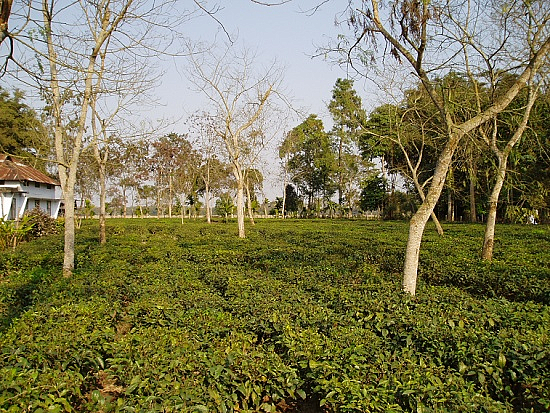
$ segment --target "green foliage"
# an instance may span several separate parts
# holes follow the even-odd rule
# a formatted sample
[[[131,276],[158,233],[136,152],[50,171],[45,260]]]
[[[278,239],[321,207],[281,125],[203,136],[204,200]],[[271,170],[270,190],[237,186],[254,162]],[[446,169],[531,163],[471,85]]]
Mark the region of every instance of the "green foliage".
[[[323,122],[316,115],[312,114],[287,135],[280,148],[280,158],[287,157],[287,168],[292,176],[292,180],[303,194],[307,197],[309,210],[314,209],[313,201],[321,196],[327,199],[335,192],[335,186],[333,181],[336,165],[336,159],[331,144],[330,135],[324,131]]]
[[[232,196],[228,193],[224,193],[216,200],[215,209],[217,213],[224,216],[224,221],[227,222],[228,216],[234,213],[236,207],[233,201]]]
[[[366,121],[366,115],[365,111],[362,107],[361,97],[357,93],[353,87],[353,80],[338,78],[332,91],[332,98],[328,105],[329,110],[335,123],[334,128],[336,133],[345,132],[348,134],[348,139],[356,140],[358,131],[362,129]]]
[[[258,220],[246,239],[238,239],[228,226],[191,221],[182,226],[178,219],[107,221],[109,245],[97,245],[95,222],[85,222],[77,235],[77,268],[72,279],[65,279],[60,272],[63,246],[61,234],[39,239],[0,254],[0,411],[119,412],[274,412],[293,411],[332,412],[445,412],[546,412],[550,407],[550,287],[547,245],[550,240],[550,229],[545,226],[501,226],[494,263],[480,263],[477,250],[483,226],[450,224],[441,238],[428,228],[420,262],[420,289],[415,300],[401,294],[399,282],[407,225],[399,222],[295,220]]]
[[[374,211],[380,208],[382,208],[387,196],[387,184],[384,179],[384,178],[379,175],[375,175],[367,179],[362,183],[362,187],[360,201],[360,206],[363,211]]]
[[[33,228],[33,224],[29,216],[25,216],[19,220],[5,220],[0,217],[0,249],[12,248],[15,249],[18,243],[24,239],[28,238]]]
[[[48,135],[37,114],[28,106],[24,102],[24,95],[20,90],[16,90],[11,94],[0,86],[0,152],[31,159],[30,163],[39,169],[44,170],[44,162],[39,160],[41,154],[43,158],[49,149]]]

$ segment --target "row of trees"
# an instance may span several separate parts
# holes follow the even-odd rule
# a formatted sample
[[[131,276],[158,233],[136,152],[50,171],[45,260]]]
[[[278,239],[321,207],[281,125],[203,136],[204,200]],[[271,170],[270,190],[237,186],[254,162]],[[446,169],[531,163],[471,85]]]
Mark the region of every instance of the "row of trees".
[[[332,91],[332,98],[328,106],[334,122],[332,131],[326,132],[322,120],[312,113],[300,124],[287,133],[279,148],[285,180],[292,182],[305,199],[306,207],[309,211],[336,210],[350,215],[358,203],[361,185],[371,172],[372,164],[368,159],[361,157],[358,151],[361,126],[366,120],[366,115],[361,103],[361,99],[353,88],[353,82],[348,79],[338,79]],[[336,194],[337,204],[332,200]],[[286,203],[283,201],[283,210]]]
[[[350,1],[348,23],[354,29],[347,41],[341,40],[335,47],[346,63],[357,69],[360,74],[368,75],[371,62],[385,60],[385,56],[377,54],[380,50],[389,51],[398,63],[414,73],[413,83],[420,82],[422,93],[433,106],[440,127],[434,134],[441,142],[437,145],[435,167],[424,183],[422,203],[411,219],[404,266],[403,289],[411,295],[415,295],[420,247],[425,226],[442,194],[456,152],[470,135],[478,133],[491,149],[497,159],[498,170],[494,188],[490,198],[483,256],[488,259],[492,256],[497,202],[505,175],[509,155],[525,131],[533,105],[546,78],[550,48],[550,6],[547,1],[517,1],[504,5],[499,1],[468,2],[442,1],[427,2],[412,0],[402,0],[388,4],[375,0],[358,2]],[[469,90],[473,91],[471,110],[463,111],[451,88],[442,87],[441,80],[454,71],[465,74],[469,84]],[[504,135],[498,120],[499,115],[510,109],[523,92],[527,96],[526,103],[521,109],[511,136]],[[391,82],[386,81],[384,86],[395,92]],[[402,71],[396,70],[401,78],[407,78]],[[384,71],[389,73],[388,66],[384,65]]]
[[[237,185],[229,163],[220,160],[221,156],[213,152],[204,151],[200,146],[201,141],[186,135],[172,133],[158,138],[132,140],[111,140],[108,147],[110,159],[105,168],[104,177],[100,177],[99,169],[93,154],[94,148],[90,143],[84,147],[80,164],[76,188],[81,201],[95,199],[97,194],[104,192],[100,188],[102,179],[105,179],[105,207],[126,218],[129,206],[132,210],[132,214],[143,216],[154,210],[156,216],[188,216],[195,215],[204,208],[207,223],[211,221],[213,199],[227,193],[236,193]],[[263,176],[259,170],[247,168],[244,172],[247,205],[256,210],[257,194],[262,190]],[[106,208],[105,213],[110,213]]]
[[[385,217],[396,218],[415,211],[418,205],[425,197],[424,189],[430,181],[437,162],[437,155],[441,148],[444,129],[435,106],[420,84],[413,88],[405,90],[401,102],[382,104],[367,115],[363,107],[350,79],[338,79],[328,106],[334,118],[334,125],[331,131],[325,131],[322,120],[315,115],[311,115],[288,133],[280,146],[279,152],[286,178],[298,189],[303,207],[311,214],[334,209],[341,214],[349,214],[353,209],[378,210]],[[444,233],[437,219],[456,220],[475,222],[489,219],[490,201],[495,185],[502,185],[506,194],[498,205],[499,218],[512,222],[526,222],[533,219],[543,222],[548,219],[548,206],[550,202],[550,179],[548,168],[550,145],[548,130],[550,120],[547,109],[550,102],[550,91],[541,84],[537,100],[531,99],[529,122],[522,126],[524,110],[530,103],[528,90],[522,91],[507,109],[493,119],[499,132],[489,140],[485,130],[476,130],[470,133],[458,148],[449,169],[444,189],[444,196],[437,203],[432,214],[439,232]],[[493,91],[486,85],[479,85],[476,92],[466,74],[451,72],[438,81],[438,87],[452,93],[455,106],[453,117],[466,119],[475,109],[475,93],[487,104]],[[494,149],[503,148],[518,129],[521,129],[521,145],[508,147],[510,160],[508,167],[497,173],[499,161]],[[294,186],[286,189],[280,208],[289,211],[297,211],[296,203],[285,209],[287,195],[293,197]],[[380,169],[373,169],[374,162],[380,165]],[[509,83],[515,80],[513,76],[505,80]],[[338,204],[334,202],[337,193]]]
[[[550,182],[548,172],[548,154],[549,144],[547,107],[550,101],[550,92],[544,87],[538,90],[538,100],[529,102],[529,91],[523,90],[510,105],[492,121],[496,129],[490,138],[483,129],[472,131],[458,147],[448,171],[444,189],[444,195],[435,206],[436,215],[452,221],[458,218],[472,222],[489,219],[490,203],[496,185],[504,187],[505,195],[499,204],[499,216],[511,222],[526,222],[529,216],[542,221],[547,220]],[[406,178],[421,196],[436,166],[438,152],[441,148],[441,137],[444,127],[437,116],[437,111],[420,85],[405,92],[405,99],[398,103],[381,105],[372,112],[366,125],[366,133],[362,138],[361,146],[364,157],[383,156],[388,171]],[[453,113],[454,118],[466,118],[474,111],[476,93],[487,103],[492,92],[489,87],[480,84],[475,92],[466,74],[451,72],[439,81],[440,87],[452,93],[456,108]],[[499,171],[498,150],[508,150],[510,163]],[[525,110],[531,102],[529,122],[523,125]],[[518,140],[517,144],[506,146],[515,133]]]

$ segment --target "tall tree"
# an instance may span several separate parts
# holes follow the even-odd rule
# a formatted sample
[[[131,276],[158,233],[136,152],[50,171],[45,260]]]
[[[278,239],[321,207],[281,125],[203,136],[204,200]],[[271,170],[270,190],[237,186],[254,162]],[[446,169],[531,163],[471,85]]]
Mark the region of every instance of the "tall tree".
[[[45,159],[49,158],[49,153],[51,149],[48,133],[37,113],[26,104],[24,102],[24,93],[18,90],[13,91],[12,94],[0,87],[0,151],[7,154],[15,155],[19,157],[24,158],[26,163],[45,172]]]
[[[324,129],[323,121],[313,114],[287,134],[279,149],[279,154],[282,159],[287,158],[287,168],[292,177],[292,181],[296,184],[300,192],[307,197],[308,206],[309,210],[320,209],[319,203],[322,198],[329,199],[335,191],[334,178],[336,167],[336,161],[329,135]]]
[[[147,68],[147,62],[135,47],[127,47],[117,51],[117,66],[110,68],[109,59],[119,45],[106,40],[99,54],[99,63],[96,70],[93,88],[90,100],[92,138],[91,142],[94,158],[97,164],[99,179],[99,244],[106,244],[106,196],[108,172],[107,168],[112,161],[112,148],[117,145],[122,137],[130,139],[132,134],[130,123],[124,120],[131,116],[131,109],[148,99],[148,91],[155,83],[155,76]]]
[[[348,21],[355,30],[349,44],[345,49],[345,57],[354,68],[367,61],[364,42],[372,41],[374,47],[382,41],[397,60],[406,62],[413,71],[437,109],[442,123],[445,127],[445,143],[437,156],[437,163],[430,182],[425,199],[411,219],[403,273],[403,289],[411,295],[415,295],[420,247],[425,226],[441,194],[455,152],[464,136],[496,116],[505,109],[538,71],[547,58],[550,48],[550,36],[548,32],[550,15],[550,4],[544,0],[514,2],[505,7],[498,1],[483,2],[446,0],[426,2],[419,0],[400,0],[387,4],[388,11],[382,14],[380,9],[386,5],[378,0],[362,1],[357,4],[349,0],[350,16]],[[478,84],[483,83],[487,67],[498,68],[494,73],[500,77],[510,73],[517,73],[517,79],[510,84],[487,106],[463,121],[455,122],[452,115],[454,104],[446,90],[437,89],[433,77],[458,65],[464,67],[469,64],[469,73],[479,73]]]
[[[144,0],[111,0],[67,2],[56,0],[44,0],[29,8],[27,23],[34,26],[24,32],[19,32],[16,37],[23,57],[17,64],[21,71],[17,74],[26,74],[28,83],[37,82],[41,93],[48,106],[48,118],[51,125],[60,180],[64,195],[66,220],[63,273],[68,276],[74,270],[74,188],[80,153],[84,136],[89,127],[90,118],[89,107],[100,62],[100,57],[107,42],[115,46],[107,59],[113,70],[125,71],[118,58],[129,48],[139,47],[144,58],[161,53],[172,44],[169,37],[173,37],[179,22],[189,15],[185,12],[175,13],[170,0],[151,3]],[[163,42],[159,42],[159,33],[165,30],[162,34]]]
[[[358,154],[358,139],[363,128],[366,118],[366,114],[363,108],[361,99],[353,87],[353,80],[338,78],[332,91],[332,98],[328,105],[328,108],[332,116],[334,122],[332,133],[335,139],[337,170],[338,200],[340,206],[343,206],[345,195],[345,187],[351,184],[349,180],[355,178],[355,173],[352,173],[357,170],[357,159],[354,155]]]
[[[47,53],[49,82],[45,85],[54,125],[54,134],[56,159],[65,202],[65,238],[63,272],[65,276],[71,276],[74,269],[75,230],[74,225],[74,189],[81,147],[86,126],[89,105],[93,87],[93,82],[99,53],[105,43],[122,24],[126,18],[133,1],[90,3],[77,3],[79,7],[59,8],[55,0],[43,0],[42,5],[43,26]],[[75,97],[75,83],[82,87],[77,99],[72,101],[74,113],[74,127],[69,134],[64,123],[67,119],[68,98]],[[75,21],[66,14],[74,13],[80,16],[83,26],[79,26],[77,22],[72,26],[67,25],[67,21]],[[88,54],[76,57],[75,52],[83,49],[79,43],[83,43],[90,47]],[[63,31],[65,26],[74,31],[69,34]],[[83,65],[71,65],[81,58]],[[81,36],[77,35],[75,31],[82,29]],[[66,44],[72,40],[75,44]],[[69,19],[59,21],[55,19]]]
[[[489,198],[489,203],[488,214],[482,252],[482,258],[485,260],[492,260],[494,245],[494,238],[497,210],[497,205],[504,182],[507,168],[508,158],[514,147],[521,139],[527,127],[531,111],[536,100],[538,92],[538,86],[533,84],[534,79],[530,77],[528,87],[528,93],[527,100],[521,111],[522,113],[518,121],[516,126],[512,125],[512,130],[510,134],[504,138],[504,143],[501,148],[499,145],[499,136],[502,140],[503,137],[501,132],[503,128],[499,127],[499,119],[496,117],[492,123],[492,130],[490,136],[486,134],[482,134],[487,144],[491,149],[497,159],[497,169],[495,182]]]
[[[201,53],[197,53],[193,46],[190,46],[190,63],[189,72],[190,78],[200,92],[206,96],[213,107],[213,129],[223,148],[226,156],[231,165],[237,186],[237,217],[239,237],[245,238],[244,213],[245,169],[253,166],[266,143],[266,132],[264,126],[274,102],[278,95],[281,74],[279,68],[273,65],[258,73],[253,65],[254,57],[248,50],[238,52],[234,46],[228,46],[220,52],[212,47]]]

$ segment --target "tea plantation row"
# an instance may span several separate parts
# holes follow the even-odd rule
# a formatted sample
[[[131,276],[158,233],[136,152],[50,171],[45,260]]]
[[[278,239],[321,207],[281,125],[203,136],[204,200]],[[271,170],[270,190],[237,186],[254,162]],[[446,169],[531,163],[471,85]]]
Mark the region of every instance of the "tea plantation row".
[[[62,236],[43,238],[20,246],[17,251],[0,253],[0,411],[5,412],[389,412],[550,412],[550,231],[549,227],[499,226],[494,263],[478,261],[483,226],[447,224],[445,237],[439,238],[430,227],[427,231],[421,257],[418,295],[414,300],[400,293],[400,276],[407,233],[407,224],[355,221],[264,221],[249,229],[247,240],[237,239],[233,225],[157,220],[110,220],[108,244],[100,247],[96,241],[96,222],[86,222],[77,235],[77,270],[71,280],[61,277]]]

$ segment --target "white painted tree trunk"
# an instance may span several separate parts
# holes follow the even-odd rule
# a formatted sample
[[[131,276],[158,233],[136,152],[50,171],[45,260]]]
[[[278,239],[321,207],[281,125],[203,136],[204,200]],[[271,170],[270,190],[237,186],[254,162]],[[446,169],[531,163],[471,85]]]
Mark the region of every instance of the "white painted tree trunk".
[[[415,170],[412,174],[413,182],[418,192],[420,197],[423,202],[425,201],[425,196],[424,191],[419,181]],[[444,231],[437,217],[433,211],[433,207],[430,215],[436,227],[436,229],[439,235],[442,236],[444,235]],[[379,219],[380,217],[380,208],[379,210]]]
[[[205,187],[205,191],[204,195],[205,199],[205,211],[207,223],[209,224],[211,223],[211,219],[210,200],[210,192],[209,187],[207,184]]]
[[[100,201],[99,224],[99,240],[101,245],[106,244],[106,179],[105,166],[100,164],[99,168],[100,190]]]
[[[529,89],[528,101],[524,111],[522,120],[515,131],[513,135],[507,143],[503,151],[499,151],[497,144],[497,132],[495,128],[491,148],[497,157],[498,161],[498,167],[496,181],[489,200],[489,209],[482,252],[482,260],[492,260],[494,247],[494,235],[496,222],[497,208],[500,193],[505,179],[508,157],[514,147],[520,140],[527,127],[531,111],[538,94],[538,90],[530,82]]]
[[[67,181],[63,189],[64,193],[65,207],[65,216],[64,247],[63,275],[66,277],[70,277],[74,271],[75,265],[75,216],[74,201],[75,203],[74,194],[74,182]]]
[[[232,165],[233,169],[234,176],[237,182],[237,211],[238,233],[239,238],[245,238],[245,226],[244,224],[245,218],[244,189],[245,185],[245,178],[244,173],[240,164],[237,159],[233,159]]]
[[[424,201],[412,218],[410,222],[409,235],[406,250],[403,279],[403,290],[414,297],[416,290],[417,277],[418,269],[420,248],[423,234],[426,224],[440,196],[445,183],[446,176],[452,161],[452,157],[460,139],[460,136],[453,136],[449,141],[443,150],[440,156],[429,188]]]
[[[238,180],[237,197],[237,212],[238,230],[238,234],[239,238],[245,238],[245,227],[244,223],[245,219],[244,208],[244,185],[242,180]]]
[[[507,161],[506,157],[499,156],[497,178],[489,199],[489,208],[484,238],[482,254],[482,260],[492,260],[494,248],[494,237],[496,221],[498,201],[505,177]]]

